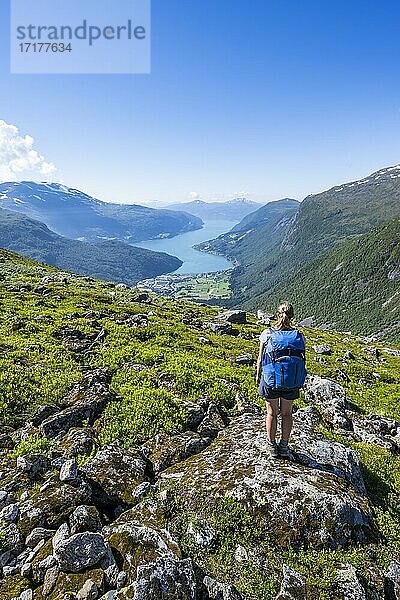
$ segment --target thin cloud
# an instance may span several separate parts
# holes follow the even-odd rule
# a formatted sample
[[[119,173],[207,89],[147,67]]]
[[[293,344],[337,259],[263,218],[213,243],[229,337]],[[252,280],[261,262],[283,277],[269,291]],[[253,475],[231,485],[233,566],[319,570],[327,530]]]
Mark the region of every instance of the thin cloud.
[[[41,179],[53,176],[57,173],[57,168],[53,163],[46,161],[44,157],[34,148],[34,139],[29,135],[22,136],[16,126],[0,120],[0,181],[17,181],[27,176],[31,179]]]

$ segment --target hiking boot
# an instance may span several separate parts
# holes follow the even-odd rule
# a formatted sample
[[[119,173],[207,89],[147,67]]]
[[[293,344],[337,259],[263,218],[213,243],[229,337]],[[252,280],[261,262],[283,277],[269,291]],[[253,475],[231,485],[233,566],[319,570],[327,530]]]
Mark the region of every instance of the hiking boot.
[[[272,459],[278,458],[279,454],[278,453],[278,447],[276,443],[277,442],[272,442],[269,440],[267,440],[266,445],[267,448],[270,455]]]
[[[289,448],[287,443],[285,444],[284,445],[281,441],[277,447],[278,452],[278,456],[281,458],[290,458],[290,453]]]

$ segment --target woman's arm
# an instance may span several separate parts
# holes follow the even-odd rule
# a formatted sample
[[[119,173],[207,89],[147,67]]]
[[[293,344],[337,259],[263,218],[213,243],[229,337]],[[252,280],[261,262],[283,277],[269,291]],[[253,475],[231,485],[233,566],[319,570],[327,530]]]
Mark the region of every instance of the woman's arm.
[[[261,377],[262,362],[262,358],[264,343],[262,342],[260,342],[259,352],[257,362],[257,366],[256,381],[257,385],[260,383]]]

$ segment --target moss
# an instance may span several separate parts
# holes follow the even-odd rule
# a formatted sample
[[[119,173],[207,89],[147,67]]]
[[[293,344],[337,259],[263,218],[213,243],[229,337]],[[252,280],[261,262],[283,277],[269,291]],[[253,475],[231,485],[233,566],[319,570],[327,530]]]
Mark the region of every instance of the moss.
[[[30,582],[26,579],[18,575],[13,575],[0,580],[0,598],[3,600],[10,599],[14,597],[18,597],[22,592],[30,588],[31,586]]]
[[[83,586],[88,579],[92,579],[96,586],[99,588],[100,592],[104,592],[104,572],[100,569],[95,569],[77,574],[67,573],[60,573],[55,587],[51,594],[44,597],[42,592],[44,587],[40,586],[35,592],[35,600],[64,600],[67,594],[76,594]]]

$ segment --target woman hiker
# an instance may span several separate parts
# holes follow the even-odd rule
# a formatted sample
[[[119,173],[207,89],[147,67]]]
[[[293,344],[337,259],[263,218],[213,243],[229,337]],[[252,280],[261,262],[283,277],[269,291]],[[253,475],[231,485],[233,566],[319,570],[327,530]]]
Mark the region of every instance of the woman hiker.
[[[299,398],[299,390],[304,384],[306,375],[305,364],[305,339],[302,333],[292,326],[291,322],[294,316],[293,306],[288,302],[283,302],[278,306],[277,315],[277,321],[274,327],[264,330],[260,337],[260,345],[257,363],[257,370],[256,381],[259,386],[259,395],[266,399],[267,407],[266,429],[267,437],[267,445],[272,457],[290,458],[288,444],[292,428],[292,413],[293,401]],[[276,442],[277,419],[279,411],[282,419],[281,426],[281,438],[278,446]]]

